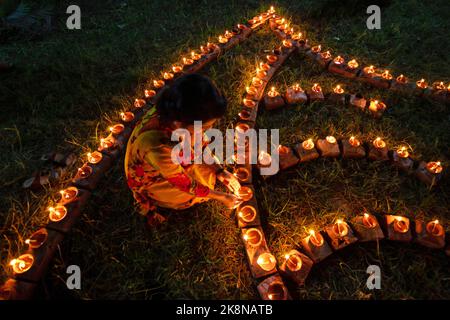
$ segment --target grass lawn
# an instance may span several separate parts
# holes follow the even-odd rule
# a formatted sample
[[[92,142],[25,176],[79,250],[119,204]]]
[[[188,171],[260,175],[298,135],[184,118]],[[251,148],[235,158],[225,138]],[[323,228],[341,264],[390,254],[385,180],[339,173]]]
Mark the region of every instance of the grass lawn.
[[[0,277],[2,283],[10,272],[6,262],[24,249],[24,238],[48,219],[45,209],[57,196],[57,191],[70,178],[70,174],[58,185],[39,193],[22,190],[21,184],[39,165],[40,155],[52,150],[71,150],[82,155],[95,146],[98,138],[150,81],[157,77],[183,54],[268,7],[259,1],[172,1],[114,0],[83,1],[61,1],[57,29],[42,39],[34,40],[12,34],[0,37],[0,58],[14,63],[17,69],[0,77],[0,260],[3,267]],[[79,223],[64,241],[53,266],[38,292],[39,298],[114,299],[185,298],[239,299],[258,298],[256,283],[251,278],[238,228],[222,207],[209,203],[169,217],[168,223],[152,231],[146,230],[143,218],[134,211],[133,200],[124,180],[122,158],[93,195]],[[438,219],[450,230],[450,185],[447,173],[438,188],[430,191],[421,182],[381,163],[320,159],[256,183],[269,246],[279,260],[312,227],[321,228],[338,217],[352,217],[364,210]],[[365,8],[372,3],[361,1],[307,1],[273,1],[281,13],[305,30],[309,40],[348,58],[357,58],[360,63],[389,68],[395,74],[403,73],[413,79],[450,82],[450,42],[447,34],[450,29],[450,2],[442,0],[425,3],[417,0],[385,1],[382,7],[382,30],[367,30]],[[281,90],[297,81],[306,88],[318,81],[327,92],[339,82],[349,91],[395,101],[381,120],[375,120],[357,110],[321,103],[287,108],[273,112],[262,111],[258,118],[259,128],[280,128],[281,144],[292,144],[310,137],[358,135],[364,141],[381,135],[391,146],[410,144],[414,155],[425,160],[441,160],[447,168],[450,161],[450,112],[447,106],[413,98],[401,97],[326,74],[299,54],[291,57],[272,81]],[[375,244],[356,245],[336,254],[314,268],[304,288],[291,288],[292,296],[302,299],[405,299],[450,298],[449,260],[445,255],[415,246],[382,242],[378,248]],[[229,100],[229,115],[219,123],[222,128],[231,127],[243,92],[259,59],[280,42],[267,30],[262,30],[202,70],[220,86]],[[78,2],[82,11],[82,30],[74,31],[65,30],[65,7]],[[381,265],[383,290],[366,290],[366,267],[371,264]],[[82,290],[66,290],[66,266],[78,264],[82,271]]]

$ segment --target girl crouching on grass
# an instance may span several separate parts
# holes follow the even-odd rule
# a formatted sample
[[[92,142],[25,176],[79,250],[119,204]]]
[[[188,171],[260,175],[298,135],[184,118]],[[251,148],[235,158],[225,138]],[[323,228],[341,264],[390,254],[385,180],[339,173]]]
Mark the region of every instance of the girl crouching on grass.
[[[139,208],[139,212],[148,216],[150,224],[163,221],[164,217],[155,212],[157,207],[181,210],[212,199],[221,202],[228,208],[234,208],[241,203],[241,199],[235,195],[214,190],[217,179],[230,189],[235,190],[239,189],[240,185],[236,177],[225,170],[219,165],[174,163],[171,157],[173,147],[179,143],[171,141],[171,135],[174,130],[183,128],[189,131],[193,137],[194,121],[202,121],[202,132],[208,129],[226,113],[226,100],[217,88],[207,77],[196,74],[179,77],[170,87],[165,89],[157,103],[142,119],[136,126],[128,142],[125,159],[125,169],[127,181]]]

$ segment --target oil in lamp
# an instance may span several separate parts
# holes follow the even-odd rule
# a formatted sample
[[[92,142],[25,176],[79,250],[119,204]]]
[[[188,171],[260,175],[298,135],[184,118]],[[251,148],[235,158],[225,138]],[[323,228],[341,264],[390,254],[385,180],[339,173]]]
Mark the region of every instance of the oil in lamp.
[[[354,236],[354,235],[352,230],[348,224],[341,219],[337,219],[335,223],[331,225],[326,227],[326,231],[328,236],[331,241],[330,243],[332,248],[335,250],[339,250],[359,240]]]
[[[256,102],[255,101],[250,99],[244,98],[243,101],[244,106],[250,108],[254,108],[256,106]]]
[[[269,64],[272,65],[278,60],[278,57],[276,55],[270,54],[272,55],[267,55],[266,58]]]
[[[164,80],[172,80],[174,78],[174,74],[170,72],[164,72],[163,75]]]
[[[244,201],[244,202],[248,201],[253,198],[253,190],[249,187],[245,186],[241,186],[241,188],[237,191],[236,195]]]
[[[234,175],[242,182],[248,182],[250,177],[250,173],[248,169],[243,167],[239,167],[234,170]]]
[[[76,178],[85,179],[86,179],[91,176],[93,171],[91,167],[87,165],[82,166],[84,167],[78,168],[78,169]]]

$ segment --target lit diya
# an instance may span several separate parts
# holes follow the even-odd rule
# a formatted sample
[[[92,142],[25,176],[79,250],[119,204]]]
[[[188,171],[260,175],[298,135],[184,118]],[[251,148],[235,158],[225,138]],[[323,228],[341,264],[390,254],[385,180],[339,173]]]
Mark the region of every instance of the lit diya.
[[[125,122],[130,122],[134,120],[134,114],[131,112],[121,112],[120,115],[121,120]]]
[[[219,35],[218,39],[219,43],[224,44],[228,42],[228,38],[225,37],[221,35]]]
[[[396,82],[403,84],[407,83],[408,82],[406,77],[402,74],[401,74],[396,78]]]
[[[331,53],[328,49],[328,51],[320,53],[320,55],[322,58],[323,59],[330,59],[331,57]]]
[[[302,142],[302,145],[303,149],[307,150],[311,150],[313,149],[315,145],[312,139],[310,139],[312,138],[308,139]]]
[[[196,51],[191,51],[191,59],[195,61],[196,61],[201,59],[201,54],[194,52]]]
[[[252,82],[252,86],[256,88],[260,88],[263,84],[263,81],[260,79],[256,77],[253,77]]]
[[[54,222],[58,222],[62,220],[66,217],[67,213],[67,209],[64,206],[60,205],[56,205],[58,206],[48,208],[49,214],[49,219]]]
[[[267,55],[266,58],[269,63],[270,64],[271,64],[275,63],[278,59],[279,58],[275,55]]]
[[[401,218],[402,217],[396,217],[393,223],[393,227],[395,232],[402,233],[407,233],[409,229],[409,226],[406,220]]]
[[[92,168],[90,166],[86,165],[78,169],[77,176],[82,179],[85,179],[92,175]]]
[[[115,143],[112,137],[108,137],[106,138],[101,138],[100,141],[100,149],[108,149],[114,146],[114,142]]]
[[[14,273],[19,274],[25,273],[27,271],[32,267],[34,262],[34,258],[32,254],[23,254],[17,258],[10,261],[9,265],[11,266],[14,272]]]
[[[409,153],[406,147],[404,146],[401,147],[396,150],[397,155],[401,158],[407,158],[409,157]]]
[[[252,96],[256,95],[257,91],[257,89],[255,87],[251,86],[250,87],[246,87],[246,91],[248,95]]]
[[[249,171],[246,168],[240,167],[236,169],[235,168],[234,174],[239,180],[244,181],[248,180],[248,179],[250,175]]]
[[[260,268],[266,271],[270,271],[274,269],[276,265],[276,260],[274,256],[270,253],[267,253],[267,252],[260,255],[257,260],[257,264],[261,267]]]
[[[251,228],[246,230],[243,236],[244,241],[246,241],[246,243],[253,247],[256,247],[260,245],[263,239],[263,235],[262,234],[258,229],[254,228]]]
[[[426,166],[427,171],[432,174],[440,174],[443,170],[443,168],[440,161],[436,161],[438,162],[428,162]]]
[[[296,41],[302,40],[303,39],[303,35],[302,32],[299,32],[299,33],[292,35],[292,39]]]
[[[374,74],[375,72],[375,67],[373,65],[369,65],[371,66],[366,67],[362,70],[364,70],[364,73],[369,74]]]
[[[144,94],[146,98],[151,98],[155,96],[156,95],[156,91],[155,90],[151,90],[148,89],[144,90]]]
[[[321,93],[322,92],[322,88],[321,87],[318,83],[314,83],[312,87],[312,91],[317,93]]]
[[[182,66],[177,65],[173,65],[172,68],[172,70],[175,74],[180,73],[182,72],[183,68]]]
[[[264,151],[261,151],[258,156],[258,161],[259,165],[264,167],[272,165],[271,164],[272,160],[271,155]]]
[[[249,201],[253,196],[253,191],[250,187],[242,186],[241,187],[237,192],[237,196],[243,200],[244,201]]]
[[[416,85],[418,88],[425,89],[428,87],[428,83],[425,81],[426,80],[422,78],[422,79],[416,82]]]
[[[364,226],[370,229],[374,228],[379,224],[374,216],[367,213],[364,213],[362,221]]]
[[[348,227],[347,223],[344,222],[340,219],[339,218],[333,226],[333,231],[335,234],[336,235],[340,237],[345,237],[348,233],[349,230]]]
[[[327,142],[331,144],[336,144],[337,141],[335,137],[333,136],[327,136],[326,139]]]
[[[257,68],[256,71],[256,76],[261,79],[263,79],[265,76],[266,78],[267,72],[261,69]]]
[[[357,61],[358,60],[353,59],[351,60],[347,63],[348,68],[351,69],[355,69],[359,67],[359,65]]]
[[[271,68],[269,64],[261,62],[260,61],[259,68],[261,69],[265,71],[271,70],[269,69]]]
[[[255,220],[256,216],[256,211],[254,207],[249,205],[247,205],[239,209],[238,216],[242,221],[243,221],[247,223],[253,222]]]
[[[383,78],[387,80],[391,80],[393,78],[392,74],[390,74],[389,70],[386,70],[381,74],[382,78]]]
[[[295,254],[287,254],[285,255],[286,263],[286,267],[291,271],[296,272],[294,271],[299,271],[302,267],[302,260],[300,256],[298,254],[294,253]]]
[[[321,46],[320,44],[316,46],[313,46],[311,49],[311,50],[313,53],[317,53],[321,52]]]
[[[338,55],[338,56],[333,59],[333,63],[339,65],[343,64],[345,61],[346,60],[342,57]]]
[[[194,62],[194,60],[189,58],[184,57],[182,60],[184,65],[192,65]]]
[[[333,90],[333,91],[335,94],[342,95],[344,93],[344,89],[341,87],[342,86],[338,84]]]
[[[356,137],[352,136],[351,136],[348,141],[349,141],[350,145],[353,147],[359,147],[361,143],[360,142]]]
[[[95,152],[90,153],[92,152],[87,153],[87,159],[90,164],[98,164],[102,159],[102,153],[97,151],[93,151]]]
[[[385,140],[384,142],[380,137],[377,137],[373,142],[373,146],[377,149],[384,149],[386,146]]]
[[[166,83],[162,80],[153,80],[153,84],[155,88],[162,88],[165,84]]]
[[[308,241],[315,246],[318,247],[322,246],[324,244],[324,240],[323,236],[319,233],[317,233],[313,230],[310,230],[309,233]]]
[[[164,72],[163,74],[163,78],[166,80],[170,80],[174,78],[174,74],[170,72]]]
[[[434,82],[433,85],[433,89],[436,90],[445,90],[446,88],[445,84],[443,83],[445,82]]]
[[[433,236],[438,237],[442,237],[445,233],[444,227],[440,224],[438,220],[434,220],[434,221],[429,222],[426,227],[426,229],[427,233]]]
[[[244,98],[243,101],[244,106],[249,107],[247,108],[252,108],[256,106],[256,102],[253,100]]]
[[[283,40],[282,44],[283,44],[284,47],[288,48],[292,48],[293,45],[291,41],[289,40]]]
[[[382,102],[378,100],[371,100],[369,106],[369,110],[373,112],[377,112],[382,111],[386,109],[386,105]]]
[[[145,106],[146,105],[146,101],[143,99],[135,99],[134,106],[137,108],[141,108]]]
[[[25,240],[25,242],[30,248],[35,249],[39,248],[40,247],[44,244],[48,237],[48,233],[46,229],[44,228],[42,228],[32,234],[29,238]]]
[[[123,124],[116,124],[110,127],[109,128],[109,129],[111,133],[116,135],[120,134],[124,131],[125,127]]]
[[[64,202],[70,202],[74,200],[75,200],[78,195],[78,188],[72,186],[60,191],[61,196],[61,200]]]
[[[242,110],[238,115],[239,115],[240,119],[246,121],[244,120],[249,120],[251,116],[250,112],[246,110]]]

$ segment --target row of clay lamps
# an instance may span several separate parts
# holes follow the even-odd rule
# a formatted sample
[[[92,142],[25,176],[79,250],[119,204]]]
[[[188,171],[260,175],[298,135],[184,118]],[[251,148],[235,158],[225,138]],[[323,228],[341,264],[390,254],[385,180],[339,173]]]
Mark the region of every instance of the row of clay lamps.
[[[404,216],[392,215],[381,215],[377,216],[373,214],[366,213],[356,217],[349,222],[339,219],[332,224],[327,226],[321,231],[310,230],[308,236],[300,240],[296,247],[285,255],[285,259],[280,267],[280,271],[282,275],[290,279],[299,285],[303,285],[310,272],[313,265],[323,260],[329,256],[334,252],[342,249],[354,243],[359,242],[379,241],[383,239],[408,243],[412,242],[428,248],[441,250],[445,248],[445,254],[450,256],[449,235],[445,230],[438,220],[426,221],[417,219],[414,221]]]
[[[370,142],[364,143],[357,138],[353,136],[347,139],[338,140],[333,136],[328,136],[324,139],[319,139],[314,142],[312,138],[297,144],[294,148],[287,146],[280,145],[278,148],[279,164],[281,170],[287,169],[298,164],[314,160],[320,157],[327,158],[360,159],[365,158],[375,161],[388,161],[400,170],[409,174],[414,174],[421,181],[431,187],[436,185],[443,176],[443,167],[440,161],[433,161],[427,162],[414,160],[407,148],[403,146],[393,150],[389,149],[386,142],[379,137]],[[259,162],[258,167],[265,167],[270,166],[271,155],[265,153],[258,154]]]
[[[275,300],[289,299],[289,295],[286,287],[276,267],[277,263],[267,244],[261,224],[258,204],[256,200],[252,183],[252,166],[248,163],[243,165],[236,165],[234,169],[234,175],[238,178],[241,183],[241,188],[238,192],[239,196],[245,200],[236,210],[237,223],[241,230],[242,238],[244,242],[247,259],[252,276],[258,283],[257,289],[262,299]],[[268,83],[287,58],[298,49],[298,43],[291,41],[284,41],[280,47],[276,48],[266,55],[265,60],[259,63],[251,83],[246,89],[243,99],[242,107],[238,114],[238,120],[235,126],[236,131],[244,132],[249,129],[254,128],[259,105],[262,100],[265,89]],[[247,155],[249,145],[245,143],[245,149]]]
[[[310,90],[305,90],[297,84],[288,87],[285,93],[281,94],[273,87],[268,91],[264,97],[264,105],[267,110],[272,110],[281,108],[287,105],[304,104],[312,103],[318,101],[324,101],[326,100],[341,105],[349,105],[368,112],[372,115],[377,118],[381,117],[387,107],[385,103],[379,100],[373,99],[367,99],[360,94],[346,94],[341,85],[337,85],[332,92],[327,94],[323,92],[322,88],[318,83],[314,83]]]
[[[384,69],[380,70],[372,65],[361,68],[356,59],[351,59],[347,61],[344,57],[340,55],[333,57],[330,50],[322,51],[321,45],[317,45],[312,47],[309,45],[308,41],[301,32],[295,33],[286,20],[274,14],[270,21],[270,25],[275,34],[281,39],[297,38],[302,44],[302,51],[310,58],[328,71],[337,75],[367,83],[375,87],[388,89],[411,96],[428,97],[437,101],[446,103],[450,103],[450,84],[445,84],[441,81],[437,81],[430,84],[423,78],[416,81],[410,81],[407,77],[402,74],[395,76],[391,74],[389,70]]]
[[[249,37],[253,30],[265,24],[271,14],[267,12],[250,20],[246,25],[240,24],[218,37],[218,44],[209,43],[201,47],[198,52],[192,51],[189,56],[183,58],[182,63],[173,65],[171,71],[163,72],[162,79],[154,80],[151,89],[146,89],[143,98],[135,99],[132,110],[125,111],[120,113],[121,122],[110,127],[109,133],[106,137],[101,139],[97,150],[90,152],[86,155],[86,162],[77,171],[70,185],[60,192],[60,198],[54,206],[48,208],[49,221],[47,225],[33,233],[26,241],[27,251],[11,261],[12,276],[0,289],[0,299],[22,300],[31,298],[38,283],[47,271],[59,245],[78,220],[84,207],[103,176],[112,166],[115,160],[119,157],[126,146],[127,142],[136,123],[149,109],[155,102],[162,89],[182,74],[193,73],[198,71],[206,64]]]

